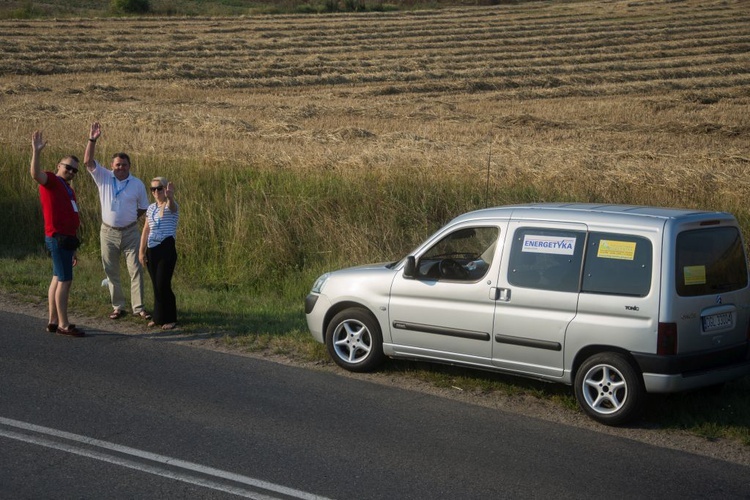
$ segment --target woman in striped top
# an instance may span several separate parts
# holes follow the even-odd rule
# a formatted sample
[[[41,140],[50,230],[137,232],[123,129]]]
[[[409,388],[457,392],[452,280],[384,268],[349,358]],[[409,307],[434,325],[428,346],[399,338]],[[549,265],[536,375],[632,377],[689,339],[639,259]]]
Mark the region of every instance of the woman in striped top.
[[[153,320],[148,324],[152,327],[160,324],[163,330],[173,330],[177,325],[176,299],[171,286],[171,282],[177,259],[175,244],[175,238],[179,217],[178,206],[174,198],[174,185],[163,177],[156,177],[151,180],[150,190],[156,201],[147,208],[146,219],[140,241],[139,258],[142,265],[147,268],[151,279],[154,291],[154,299]]]

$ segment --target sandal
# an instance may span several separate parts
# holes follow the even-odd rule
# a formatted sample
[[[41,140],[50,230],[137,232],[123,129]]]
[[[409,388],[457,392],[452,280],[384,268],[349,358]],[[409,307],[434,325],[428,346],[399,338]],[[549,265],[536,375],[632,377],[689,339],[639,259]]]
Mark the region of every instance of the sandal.
[[[161,326],[162,330],[172,330],[176,328],[177,327],[177,323],[176,322],[174,323],[168,323]]]
[[[139,317],[145,320],[149,320],[153,317],[151,315],[144,310],[141,311],[137,313],[134,313],[134,316]]]
[[[58,324],[53,323],[49,323],[46,328],[46,331],[50,333],[56,333],[58,329]]]
[[[119,319],[120,317],[124,316],[125,312],[123,310],[117,309],[116,308],[109,316],[109,318],[113,320]]]
[[[66,330],[66,328],[58,327],[56,332],[58,335],[62,335],[74,337],[84,337],[85,333],[71,324]]]
[[[153,321],[150,321],[147,325],[147,327],[152,328],[150,327],[155,327],[156,325],[157,324]]]

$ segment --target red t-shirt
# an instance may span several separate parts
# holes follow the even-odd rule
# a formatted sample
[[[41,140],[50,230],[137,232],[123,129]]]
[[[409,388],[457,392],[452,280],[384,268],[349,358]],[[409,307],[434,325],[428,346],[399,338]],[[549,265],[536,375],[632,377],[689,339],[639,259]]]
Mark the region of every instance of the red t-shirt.
[[[62,178],[58,177],[52,172],[45,172],[47,176],[47,183],[39,186],[39,190],[45,225],[45,235],[51,237],[56,233],[71,236],[76,235],[80,222],[75,192]]]

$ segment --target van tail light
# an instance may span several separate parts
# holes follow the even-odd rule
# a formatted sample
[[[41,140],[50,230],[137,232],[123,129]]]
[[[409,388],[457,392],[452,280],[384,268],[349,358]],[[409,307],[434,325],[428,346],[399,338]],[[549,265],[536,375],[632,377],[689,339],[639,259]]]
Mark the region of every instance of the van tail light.
[[[677,323],[658,323],[657,350],[657,355],[675,355],[677,352]],[[750,335],[750,329],[747,334]]]

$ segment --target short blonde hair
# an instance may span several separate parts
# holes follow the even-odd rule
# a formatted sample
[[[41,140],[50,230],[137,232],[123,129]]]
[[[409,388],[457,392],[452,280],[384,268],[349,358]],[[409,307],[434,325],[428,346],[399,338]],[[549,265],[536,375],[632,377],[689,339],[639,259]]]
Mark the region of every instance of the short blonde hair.
[[[160,177],[156,177],[152,178],[151,182],[157,181],[159,182],[161,186],[166,187],[168,183],[168,180],[164,177],[158,176]]]

